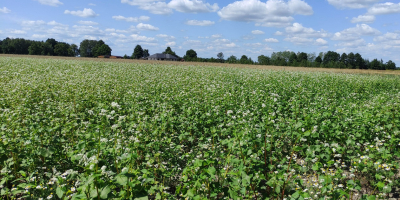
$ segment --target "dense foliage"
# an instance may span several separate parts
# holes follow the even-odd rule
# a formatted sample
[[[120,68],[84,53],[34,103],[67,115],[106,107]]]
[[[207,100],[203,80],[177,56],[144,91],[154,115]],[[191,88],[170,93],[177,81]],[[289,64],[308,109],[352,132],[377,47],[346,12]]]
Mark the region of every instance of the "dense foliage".
[[[0,57],[0,183],[2,199],[22,198],[29,199],[136,199],[306,199],[334,199],[362,197],[366,199],[387,198],[392,189],[399,186],[400,138],[399,134],[400,112],[400,76],[391,76],[315,73],[257,70],[188,66],[154,65],[63,60]]]

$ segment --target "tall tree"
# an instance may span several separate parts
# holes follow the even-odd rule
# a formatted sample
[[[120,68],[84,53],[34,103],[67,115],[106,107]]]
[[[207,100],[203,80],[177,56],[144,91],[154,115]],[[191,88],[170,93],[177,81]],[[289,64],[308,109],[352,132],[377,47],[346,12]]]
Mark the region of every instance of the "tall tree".
[[[361,69],[366,69],[365,62],[364,64],[364,59],[362,57],[359,53],[356,53],[355,56],[355,62],[356,68]]]
[[[330,62],[336,63],[337,62],[340,60],[340,54],[336,52],[332,51],[328,51],[324,56],[323,61],[324,64],[328,64]]]
[[[111,55],[111,50],[110,52],[103,52],[99,51],[99,50],[102,45],[106,45],[105,44],[103,40],[99,40],[98,42],[97,40],[92,50],[93,56],[93,57],[97,57],[103,55]],[[107,53],[105,54],[101,54],[103,53]],[[106,54],[108,53],[110,54]]]
[[[347,59],[347,64],[348,68],[355,69],[356,67],[355,56],[353,52],[352,52],[348,54]]]
[[[340,57],[340,62],[347,66],[348,57],[346,53],[342,53],[342,55]]]
[[[184,57],[185,61],[196,61],[197,57],[197,55],[196,51],[195,51],[192,49],[186,51],[186,55]]]
[[[240,59],[240,63],[243,64],[247,64],[248,62],[248,57],[246,55],[242,55],[242,57]]]
[[[2,46],[2,44],[3,40],[0,40],[0,53],[3,53]]]
[[[82,57],[93,57],[94,55],[93,48],[96,46],[97,42],[96,40],[92,40],[84,39],[80,44],[79,50],[81,58]]]
[[[270,63],[270,58],[267,56],[262,55],[258,56],[258,63],[262,65],[269,65]]]
[[[145,58],[150,56],[149,51],[148,49],[144,49],[143,52],[143,57]]]
[[[70,45],[66,43],[62,42],[60,42],[56,44],[54,48],[54,55],[57,56],[69,56],[72,54],[68,51],[70,51]]]
[[[169,46],[168,46],[164,52],[163,53],[163,54],[167,54],[174,55],[174,56],[178,57],[180,56],[177,56],[175,52],[173,51],[172,50]]]
[[[73,56],[75,57],[79,55],[79,49],[77,45],[76,44],[72,44],[71,43],[70,48],[73,53],[72,57]]]
[[[289,58],[289,65],[295,66],[297,62],[297,57],[296,53],[292,52]]]
[[[103,44],[99,47],[95,48],[95,52],[94,56],[97,57],[101,55],[111,55],[112,50],[107,44]]]
[[[233,55],[232,54],[229,58],[228,56],[227,62],[230,63],[237,63],[237,57]]]
[[[222,61],[223,63],[224,56],[225,55],[221,52],[217,54],[217,56],[221,63]]]
[[[43,42],[35,41],[29,46],[28,51],[29,51],[29,55],[41,55]]]
[[[389,60],[386,64],[386,69],[391,70],[395,70],[396,68],[396,64],[391,60]]]
[[[143,57],[143,50],[141,46],[139,45],[137,45],[134,49],[134,51],[131,57],[133,59],[139,59]]]

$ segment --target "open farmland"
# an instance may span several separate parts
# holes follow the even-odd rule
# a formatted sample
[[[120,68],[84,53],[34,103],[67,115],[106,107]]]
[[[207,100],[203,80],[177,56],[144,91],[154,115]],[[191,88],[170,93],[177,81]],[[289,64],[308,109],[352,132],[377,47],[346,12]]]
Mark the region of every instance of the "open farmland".
[[[400,75],[370,75],[291,71],[281,71],[182,65],[163,63],[104,62],[95,60],[47,59],[28,57],[0,57],[0,137],[1,199],[136,199],[362,199],[378,199],[399,198],[400,138],[399,132],[400,116]]]

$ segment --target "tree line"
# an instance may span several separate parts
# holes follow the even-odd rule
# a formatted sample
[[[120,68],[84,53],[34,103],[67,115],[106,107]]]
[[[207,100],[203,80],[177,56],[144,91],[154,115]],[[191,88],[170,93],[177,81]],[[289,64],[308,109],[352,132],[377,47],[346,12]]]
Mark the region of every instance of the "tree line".
[[[0,53],[7,54],[15,54],[36,55],[59,56],[67,56],[74,57],[79,55],[82,57],[97,57],[101,55],[111,55],[112,49],[106,44],[101,40],[88,40],[86,39],[81,42],[79,47],[75,44],[70,44],[63,42],[58,41],[52,38],[49,38],[45,41],[40,41],[28,40],[21,38],[16,38],[14,39],[8,38],[0,41]]]
[[[222,52],[218,53],[216,58],[202,58],[198,57],[196,51],[192,49],[186,51],[186,54],[182,57],[178,56],[169,46],[161,53],[174,55],[180,60],[199,62],[213,62],[222,63],[245,64],[271,65],[280,66],[310,67],[331,68],[363,69],[386,70],[392,70],[397,69],[395,63],[390,60],[385,62],[381,59],[373,59],[372,61],[365,59],[358,53],[352,52],[348,54],[344,53],[340,54],[334,51],[322,52],[317,55],[314,53],[296,52],[288,51],[274,52],[269,56],[261,55],[255,60],[243,54],[240,58],[232,55],[225,60]],[[60,56],[68,56],[93,57],[97,57],[101,55],[111,55],[112,50],[103,40],[90,40],[86,39],[81,42],[79,47],[75,44],[70,44],[50,38],[45,41],[40,41],[28,40],[21,38],[7,38],[0,41],[0,53],[7,54],[22,54],[37,55]],[[131,56],[124,55],[124,58],[141,59],[150,56],[148,49],[143,49],[140,45],[136,45]]]
[[[185,61],[206,62],[214,62],[238,64],[247,64],[268,65],[283,66],[306,67],[328,68],[357,69],[391,70],[397,69],[396,64],[390,60],[384,63],[382,59],[375,59],[371,60],[362,58],[361,54],[352,52],[348,54],[344,53],[340,54],[334,51],[322,52],[317,56],[315,53],[311,53],[299,52],[297,53],[290,51],[273,52],[270,57],[263,55],[258,56],[257,61],[252,60],[249,56],[243,55],[239,58],[233,55],[232,55],[225,60],[222,52],[218,53],[216,58],[201,58],[197,57],[197,53],[192,49],[189,49],[184,57]]]

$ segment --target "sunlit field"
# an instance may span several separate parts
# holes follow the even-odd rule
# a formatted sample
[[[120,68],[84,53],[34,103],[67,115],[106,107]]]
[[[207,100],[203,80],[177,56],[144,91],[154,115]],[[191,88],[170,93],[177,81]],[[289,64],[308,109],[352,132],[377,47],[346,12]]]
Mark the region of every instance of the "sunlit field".
[[[399,198],[400,176],[400,75],[377,75],[238,68],[159,63],[110,62],[97,59],[47,59],[31,57],[0,57],[0,139],[1,199],[235,199],[287,199],[380,199]]]

